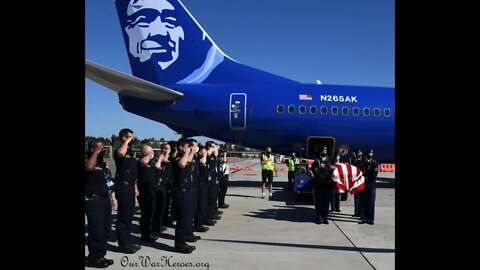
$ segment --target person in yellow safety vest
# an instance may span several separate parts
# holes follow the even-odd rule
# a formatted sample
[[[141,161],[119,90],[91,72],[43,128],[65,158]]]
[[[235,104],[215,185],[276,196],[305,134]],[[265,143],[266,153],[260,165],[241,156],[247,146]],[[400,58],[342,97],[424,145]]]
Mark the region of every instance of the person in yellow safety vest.
[[[262,154],[260,160],[261,158],[262,178],[262,198],[265,198],[265,184],[268,178],[269,186],[269,198],[272,198],[272,191],[273,183],[272,185],[273,177],[273,173],[274,169],[275,159],[273,154],[271,154],[271,147],[266,147],[266,152]]]
[[[292,185],[296,169],[297,168],[300,161],[297,157],[296,159],[296,154],[292,152],[292,156],[286,161],[286,163],[288,167],[288,183],[287,190],[292,190]]]

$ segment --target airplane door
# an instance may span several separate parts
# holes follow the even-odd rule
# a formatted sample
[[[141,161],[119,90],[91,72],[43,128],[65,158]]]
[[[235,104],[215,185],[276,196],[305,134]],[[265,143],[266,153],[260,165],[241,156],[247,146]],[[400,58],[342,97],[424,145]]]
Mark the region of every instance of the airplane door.
[[[231,129],[245,129],[246,127],[246,114],[247,110],[246,109],[247,95],[243,93],[232,93],[230,96],[230,106],[229,113],[230,125]]]

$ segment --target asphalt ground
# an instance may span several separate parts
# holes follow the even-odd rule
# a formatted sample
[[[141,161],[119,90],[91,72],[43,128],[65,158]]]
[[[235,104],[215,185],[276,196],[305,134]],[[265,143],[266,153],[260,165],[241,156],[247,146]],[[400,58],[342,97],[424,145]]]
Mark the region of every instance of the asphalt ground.
[[[226,202],[231,207],[225,210],[221,220],[206,233],[196,233],[203,239],[191,244],[197,247],[192,254],[181,254],[173,252],[174,237],[174,228],[168,228],[155,243],[145,243],[140,241],[140,231],[139,226],[140,210],[137,204],[133,225],[133,241],[143,246],[136,254],[124,254],[117,251],[115,228],[116,211],[112,211],[113,223],[106,257],[114,260],[114,264],[106,269],[259,269],[357,269],[395,269],[395,173],[379,173],[375,209],[375,225],[358,224],[358,218],[353,217],[353,196],[349,195],[347,201],[341,201],[341,212],[330,212],[330,224],[314,224],[314,207],[311,195],[306,194],[296,202],[293,192],[285,190],[287,182],[287,173],[285,164],[276,164],[281,171],[274,178],[273,199],[262,199],[260,187],[261,179],[258,159],[248,160],[229,160],[229,166],[250,169],[231,172]],[[85,256],[89,253],[85,240]],[[109,160],[114,172],[113,160]]]

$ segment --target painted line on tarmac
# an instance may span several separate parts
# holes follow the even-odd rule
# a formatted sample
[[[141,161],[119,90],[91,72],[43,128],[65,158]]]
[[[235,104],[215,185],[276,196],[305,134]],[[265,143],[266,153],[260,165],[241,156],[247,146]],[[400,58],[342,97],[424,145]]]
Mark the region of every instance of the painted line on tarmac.
[[[371,267],[376,270],[376,269],[372,264],[366,257],[362,252],[353,242],[345,233],[338,225],[334,220],[331,220],[340,231],[347,239],[358,251]]]

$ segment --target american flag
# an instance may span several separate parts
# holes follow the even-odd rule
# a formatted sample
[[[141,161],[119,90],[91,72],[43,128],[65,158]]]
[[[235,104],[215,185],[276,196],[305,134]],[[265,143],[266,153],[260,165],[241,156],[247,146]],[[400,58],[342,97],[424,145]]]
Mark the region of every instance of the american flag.
[[[342,193],[349,192],[353,194],[364,189],[364,183],[365,179],[360,169],[352,165],[343,163],[338,163],[334,165],[336,168],[331,174],[332,180],[336,185],[337,192]]]
[[[312,100],[312,96],[311,95],[301,94],[299,96],[299,100]]]

